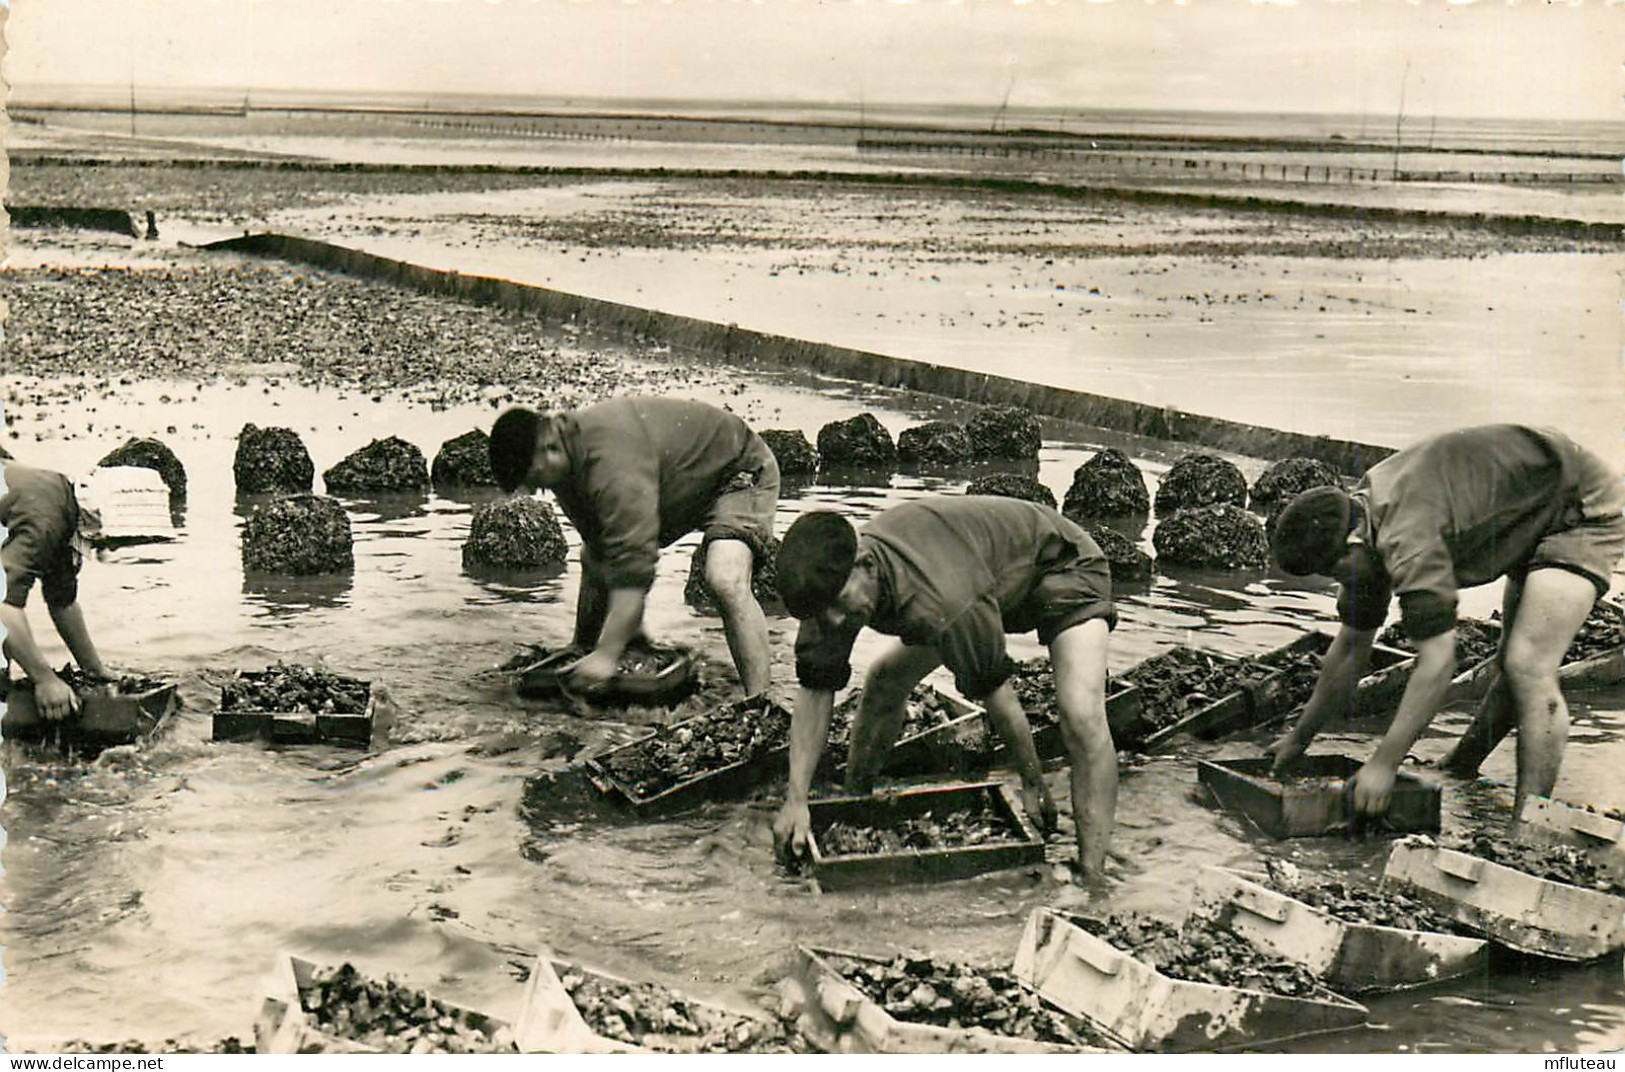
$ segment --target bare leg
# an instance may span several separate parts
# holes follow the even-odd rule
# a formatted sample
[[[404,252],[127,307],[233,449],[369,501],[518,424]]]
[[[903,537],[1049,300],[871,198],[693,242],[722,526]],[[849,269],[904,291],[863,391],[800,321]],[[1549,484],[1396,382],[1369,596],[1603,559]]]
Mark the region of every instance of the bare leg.
[[[752,590],[753,551],[743,540],[717,539],[708,543],[704,568],[706,581],[719,600],[727,641],[747,697],[762,695],[769,688],[771,659],[765,615]]]
[[[1503,629],[1490,689],[1482,701],[1473,721],[1444,761],[1443,768],[1455,776],[1467,778],[1476,776],[1481,765],[1517,724],[1517,710],[1504,667],[1512,623],[1516,620],[1524,586],[1523,580],[1508,578],[1504,589],[1502,613]]]
[[[1561,660],[1595,600],[1596,591],[1590,580],[1569,571],[1548,567],[1529,573],[1515,620],[1510,621],[1504,668],[1518,714],[1518,762],[1514,825],[1529,796],[1549,796],[1555,786],[1567,738],[1569,714],[1556,677]]]
[[[941,663],[935,647],[905,645],[900,642],[889,648],[872,663],[866,676],[859,708],[852,727],[846,779],[846,790],[855,793],[869,793],[895,742],[904,722],[904,707],[909,694],[920,681]]]
[[[1117,758],[1106,715],[1104,696],[1109,629],[1103,619],[1094,619],[1063,631],[1050,646],[1055,678],[1062,736],[1071,761],[1071,791],[1079,848],[1079,865],[1085,877],[1100,878],[1114,827],[1118,780]]]

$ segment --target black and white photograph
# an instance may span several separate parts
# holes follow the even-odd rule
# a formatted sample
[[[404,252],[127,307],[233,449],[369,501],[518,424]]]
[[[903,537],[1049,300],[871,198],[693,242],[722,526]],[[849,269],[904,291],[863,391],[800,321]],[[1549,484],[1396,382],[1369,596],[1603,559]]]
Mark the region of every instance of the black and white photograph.
[[[1519,1054],[1578,1059],[1625,1050],[1625,0],[1,0],[6,175],[0,273],[0,625],[6,661],[0,741],[0,1054]]]

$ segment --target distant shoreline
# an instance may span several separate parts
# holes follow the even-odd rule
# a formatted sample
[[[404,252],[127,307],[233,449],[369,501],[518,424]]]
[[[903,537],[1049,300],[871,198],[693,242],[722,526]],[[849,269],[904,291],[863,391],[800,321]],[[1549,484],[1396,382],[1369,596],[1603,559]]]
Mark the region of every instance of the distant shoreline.
[[[1197,109],[1148,109],[813,101],[552,99],[472,94],[339,93],[302,90],[196,90],[141,87],[40,86],[12,87],[9,106],[13,119],[85,115],[222,119],[275,116],[412,118],[452,122],[660,123],[809,131],[879,137],[892,133],[969,137],[1006,144],[1015,141],[1141,149],[1162,147],[1242,151],[1329,149],[1350,152],[1392,153],[1396,150],[1617,161],[1625,138],[1625,121],[1463,117],[1329,113],[1204,111]]]

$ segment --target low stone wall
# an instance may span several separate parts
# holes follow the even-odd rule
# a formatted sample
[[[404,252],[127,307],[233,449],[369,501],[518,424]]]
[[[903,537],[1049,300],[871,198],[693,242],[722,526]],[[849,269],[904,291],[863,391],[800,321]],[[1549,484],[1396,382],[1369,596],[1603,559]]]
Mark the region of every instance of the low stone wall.
[[[255,234],[211,244],[205,249],[278,258],[478,304],[522,311],[551,322],[573,322],[609,338],[658,341],[677,349],[713,355],[742,366],[757,363],[815,371],[826,375],[983,404],[1016,404],[1041,415],[1099,428],[1212,448],[1270,461],[1296,456],[1317,458],[1345,473],[1358,474],[1394,452],[1392,448],[1289,432],[1120,399],[805,340],[801,340],[505,280],[433,269],[319,241],[275,234]]]

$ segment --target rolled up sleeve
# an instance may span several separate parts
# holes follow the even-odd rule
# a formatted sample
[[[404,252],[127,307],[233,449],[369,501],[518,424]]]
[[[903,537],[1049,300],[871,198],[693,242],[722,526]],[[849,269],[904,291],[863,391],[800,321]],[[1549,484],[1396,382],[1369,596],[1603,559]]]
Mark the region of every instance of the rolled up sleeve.
[[[16,607],[25,606],[34,585],[45,573],[39,530],[29,519],[13,517],[4,546],[0,551],[0,562],[4,567],[6,582],[5,602]]]
[[[824,625],[816,619],[805,619],[800,625],[795,646],[797,679],[800,685],[809,688],[834,692],[845,687],[851,677],[850,654],[857,635],[840,633]]]
[[[1360,584],[1341,586],[1337,603],[1338,618],[1345,624],[1357,630],[1368,631],[1380,628],[1386,619],[1392,596],[1391,590],[1386,580],[1380,577],[1374,577]]]
[[[659,486],[655,458],[645,457],[610,467],[596,466],[591,489],[592,506],[598,525],[598,556],[601,561],[606,585],[611,589],[630,588],[645,590],[653,584],[659,552]]]
[[[1439,539],[1411,552],[1408,556],[1392,562],[1389,569],[1392,587],[1399,598],[1405,635],[1416,642],[1453,629],[1457,619],[1458,585],[1451,555],[1443,540]]]

